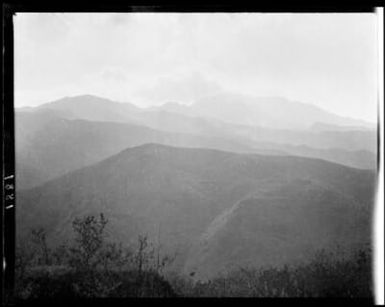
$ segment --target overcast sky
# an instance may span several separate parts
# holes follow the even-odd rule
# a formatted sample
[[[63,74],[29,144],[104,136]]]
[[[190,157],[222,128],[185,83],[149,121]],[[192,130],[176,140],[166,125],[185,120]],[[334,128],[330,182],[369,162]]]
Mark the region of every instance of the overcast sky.
[[[158,14],[141,13],[127,14],[78,14],[49,13],[39,14],[26,13],[15,16],[15,106],[33,106],[67,96],[82,94],[93,94],[120,101],[129,101],[141,106],[156,105],[169,101],[189,103],[202,96],[225,91],[239,92],[256,96],[281,96],[294,100],[315,104],[325,109],[341,115],[372,121],[376,119],[377,88],[376,55],[376,18],[374,14],[258,14],[254,13]]]

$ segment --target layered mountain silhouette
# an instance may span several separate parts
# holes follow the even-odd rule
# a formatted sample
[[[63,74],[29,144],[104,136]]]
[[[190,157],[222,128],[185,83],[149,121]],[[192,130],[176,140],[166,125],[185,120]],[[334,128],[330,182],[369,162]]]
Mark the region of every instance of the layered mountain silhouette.
[[[178,255],[171,269],[198,279],[212,278],[239,266],[275,266],[306,262],[318,249],[339,249],[349,251],[370,242],[371,215],[376,181],[375,177],[377,144],[376,128],[368,123],[335,115],[314,106],[279,98],[259,98],[233,94],[221,94],[200,99],[190,106],[174,102],[155,107],[141,108],[129,103],[120,103],[90,95],[68,97],[32,108],[16,109],[16,142],[17,238],[24,238],[34,227],[44,227],[47,231],[48,244],[54,246],[72,239],[71,223],[76,217],[103,212],[109,220],[107,231],[110,237],[125,244],[130,244],[136,240],[138,235],[147,234],[151,240],[161,245],[164,253]]]
[[[32,189],[19,191],[17,202],[17,221],[19,238],[25,235],[31,227],[41,226],[47,229],[49,243],[54,245],[71,238],[71,221],[78,216],[103,212],[110,220],[108,231],[113,238],[126,243],[132,242],[138,234],[146,233],[153,238],[160,238],[166,252],[178,251],[178,259],[173,268],[183,273],[197,272],[197,278],[207,278],[215,275],[224,268],[247,263],[258,265],[303,261],[318,247],[330,248],[338,244],[346,248],[367,243],[370,238],[370,218],[374,193],[375,171],[351,168],[322,160],[290,156],[269,156],[257,154],[241,154],[210,149],[173,147],[156,144],[148,144],[127,149],[100,162],[74,171]]]
[[[123,149],[149,143],[167,144],[176,146],[193,147],[214,148],[237,152],[266,152],[274,155],[277,150],[262,150],[254,149],[250,144],[234,139],[188,134],[165,132],[146,127],[132,124],[109,122],[100,122],[81,120],[69,120],[60,118],[49,112],[39,113],[26,113],[22,112],[16,115],[16,146],[17,182],[19,188],[27,188],[38,185],[48,180],[64,174],[70,171],[90,165],[119,152]]]
[[[44,104],[34,108],[20,108],[25,111],[55,110],[68,119],[83,119],[101,121],[111,121],[118,122],[137,121],[143,115],[145,122],[148,115],[152,121],[155,113],[167,116],[185,115],[181,118],[190,117],[201,118],[245,126],[290,130],[300,130],[320,127],[329,128],[324,130],[359,130],[376,129],[375,125],[364,121],[340,116],[326,111],[314,105],[293,101],[278,97],[254,97],[231,93],[224,93],[203,98],[190,105],[185,105],[174,102],[164,104],[158,107],[140,108],[131,103],[119,103],[112,100],[91,95],[84,95],[64,98]]]
[[[179,113],[215,118],[231,123],[254,126],[258,126],[277,129],[306,129],[317,123],[322,123],[327,125],[344,126],[360,126],[370,128],[374,126],[361,120],[358,120],[342,117],[326,111],[314,105],[293,101],[280,97],[256,97],[234,93],[224,93],[206,97],[200,99],[190,106],[184,106],[173,103],[162,106],[160,108]]]
[[[17,186],[21,189],[36,186],[65,173],[97,162],[126,148],[145,144],[150,142],[176,146],[220,149],[234,152],[249,153],[253,152],[276,155],[293,155],[319,158],[359,168],[376,168],[376,135],[374,130],[355,120],[342,119],[314,107],[279,99],[266,99],[256,104],[262,109],[251,112],[247,107],[252,103],[242,95],[238,104],[235,96],[206,98],[207,102],[199,101],[191,106],[185,106],[175,103],[169,103],[162,106],[143,109],[128,103],[119,103],[106,99],[89,95],[65,98],[33,108],[16,110],[16,142]],[[283,124],[273,128],[259,126],[262,122],[256,117],[252,120],[244,119],[253,115],[263,117],[265,121],[270,118],[270,125],[274,126],[275,120],[269,114],[274,112],[261,107],[268,103],[274,106],[297,109],[303,107],[302,115],[310,108],[311,112],[304,117],[310,125],[311,117],[315,121],[309,129],[299,130],[279,129]],[[215,118],[213,113],[220,100],[224,102]],[[349,126],[335,126],[336,122],[349,124]],[[231,114],[239,119],[229,120]],[[333,125],[320,123],[321,119]],[[239,109],[236,113],[232,107]],[[290,119],[298,123],[298,119]],[[222,116],[221,112],[228,114]],[[230,104],[230,109],[225,111]]]

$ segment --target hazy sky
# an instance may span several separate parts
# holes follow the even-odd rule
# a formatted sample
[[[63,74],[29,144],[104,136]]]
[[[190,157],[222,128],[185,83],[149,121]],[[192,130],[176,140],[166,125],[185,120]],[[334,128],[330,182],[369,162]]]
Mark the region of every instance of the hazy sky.
[[[15,106],[37,105],[66,96],[82,94],[94,94],[120,101],[129,101],[138,105],[145,106],[171,101],[190,103],[195,99],[222,91],[233,91],[258,96],[279,96],[314,104],[337,114],[374,121],[376,117],[377,92],[376,41],[376,18],[374,14],[261,14],[251,13],[161,14],[157,13],[109,14],[26,13],[15,16]]]

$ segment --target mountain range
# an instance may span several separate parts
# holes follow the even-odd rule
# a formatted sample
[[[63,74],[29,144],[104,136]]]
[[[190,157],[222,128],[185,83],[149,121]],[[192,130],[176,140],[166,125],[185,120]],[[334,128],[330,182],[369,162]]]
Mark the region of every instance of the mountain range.
[[[71,223],[74,217],[102,212],[110,219],[109,233],[117,240],[127,243],[132,242],[138,234],[147,233],[153,240],[160,237],[166,251],[171,252],[177,250],[180,256],[177,263],[181,272],[197,271],[202,278],[211,276],[232,260],[239,259],[234,265],[253,260],[254,265],[259,265],[279,261],[270,255],[286,255],[287,261],[298,260],[318,248],[341,244],[348,247],[370,241],[370,215],[374,193],[375,171],[359,170],[321,160],[289,156],[269,156],[254,154],[240,154],[208,149],[172,147],[158,144],[147,144],[125,150],[96,164],[71,172],[35,188],[21,191],[18,195],[17,220],[18,232],[21,237],[33,226],[39,225],[46,228],[51,245],[71,239]],[[290,244],[290,253],[285,250]],[[261,254],[255,249],[262,249]]]
[[[16,220],[18,241],[25,237],[33,227],[44,227],[47,231],[48,244],[54,246],[72,239],[71,223],[76,217],[103,212],[109,220],[107,231],[110,237],[125,244],[133,243],[139,234],[148,234],[151,240],[159,243],[165,253],[178,253],[171,269],[181,274],[193,275],[198,279],[212,278],[238,266],[275,266],[306,261],[318,250],[340,248],[348,251],[371,242],[371,217],[376,181],[376,162],[377,140],[376,131],[371,124],[334,115],[316,107],[279,98],[254,99],[246,96],[207,97],[190,106],[172,103],[150,108],[140,108],[128,103],[120,103],[94,96],[87,95],[65,98],[33,108],[16,109],[16,178],[17,200]]]
[[[300,130],[277,129],[229,123],[224,120],[214,119],[208,115],[197,117],[181,110],[192,108],[167,104],[160,107],[141,109],[129,103],[119,103],[93,96],[88,95],[66,98],[33,108],[16,109],[16,158],[18,187],[23,189],[38,185],[64,173],[99,161],[126,148],[153,142],[167,145],[221,149],[236,152],[251,152],[277,155],[293,155],[319,158],[353,167],[374,169],[376,165],[376,145],[377,140],[375,130],[366,127],[358,128],[354,126],[333,126],[314,122],[310,129]]]

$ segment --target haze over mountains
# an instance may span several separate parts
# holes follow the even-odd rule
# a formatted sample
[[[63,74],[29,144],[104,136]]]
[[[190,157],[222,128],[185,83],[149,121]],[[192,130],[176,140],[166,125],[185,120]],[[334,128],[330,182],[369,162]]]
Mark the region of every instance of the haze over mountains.
[[[249,112],[251,103],[241,96],[239,105],[234,94],[225,100],[224,105],[219,106],[219,96],[205,102],[201,101],[191,106],[169,103],[162,106],[142,109],[128,103],[119,103],[89,95],[62,99],[33,108],[16,109],[16,135],[18,183],[18,188],[26,188],[34,186],[67,172],[99,161],[126,148],[151,142],[176,146],[213,148],[238,152],[256,152],[269,154],[294,155],[319,158],[359,168],[375,168],[376,134],[369,124],[339,117],[312,106],[280,99],[267,99],[258,101],[253,113]],[[293,112],[287,112],[286,116],[281,116],[273,109],[284,110],[293,108]],[[302,125],[307,128],[290,130],[289,127]],[[266,108],[269,102],[275,107]],[[254,125],[245,125],[253,120]],[[295,113],[296,117],[288,116]]]
[[[21,109],[38,110],[46,109],[61,111],[63,116],[70,118],[79,118],[92,120],[124,122],[128,120],[134,120],[135,115],[146,113],[150,110],[177,113],[183,115],[216,119],[230,123],[277,129],[303,129],[308,128],[317,123],[338,126],[350,126],[374,128],[373,124],[360,120],[342,117],[326,111],[314,105],[293,101],[278,97],[255,97],[231,93],[223,93],[202,98],[190,105],[169,102],[157,107],[140,108],[131,103],[118,103],[105,98],[89,95],[67,97],[32,108],[23,108]],[[93,108],[91,113],[89,107]]]
[[[214,277],[227,269],[241,265],[276,265],[305,261],[318,249],[341,247],[348,250],[370,242],[371,215],[375,186],[376,150],[376,132],[371,124],[334,115],[316,107],[279,98],[259,98],[250,102],[251,97],[234,95],[207,97],[190,106],[174,103],[143,109],[128,103],[119,103],[103,98],[88,95],[65,98],[33,108],[16,109],[16,146],[17,214],[18,238],[24,237],[31,227],[44,227],[47,231],[49,244],[60,244],[71,237],[71,221],[78,216],[103,212],[110,220],[108,231],[113,238],[125,243],[134,241],[137,235],[145,233],[160,240],[165,252],[179,252],[173,269],[182,274],[196,273],[196,278],[204,279]]]
[[[311,127],[315,122],[321,122],[325,124],[341,126],[354,125],[368,127],[371,125],[363,121],[346,118],[333,114],[313,105],[292,101],[279,97],[253,97],[244,95],[229,93],[224,93],[213,96],[209,96],[198,100],[192,106],[186,107],[176,104],[169,104],[165,106],[166,110],[186,114],[216,118],[231,123],[278,129],[302,129]]]

